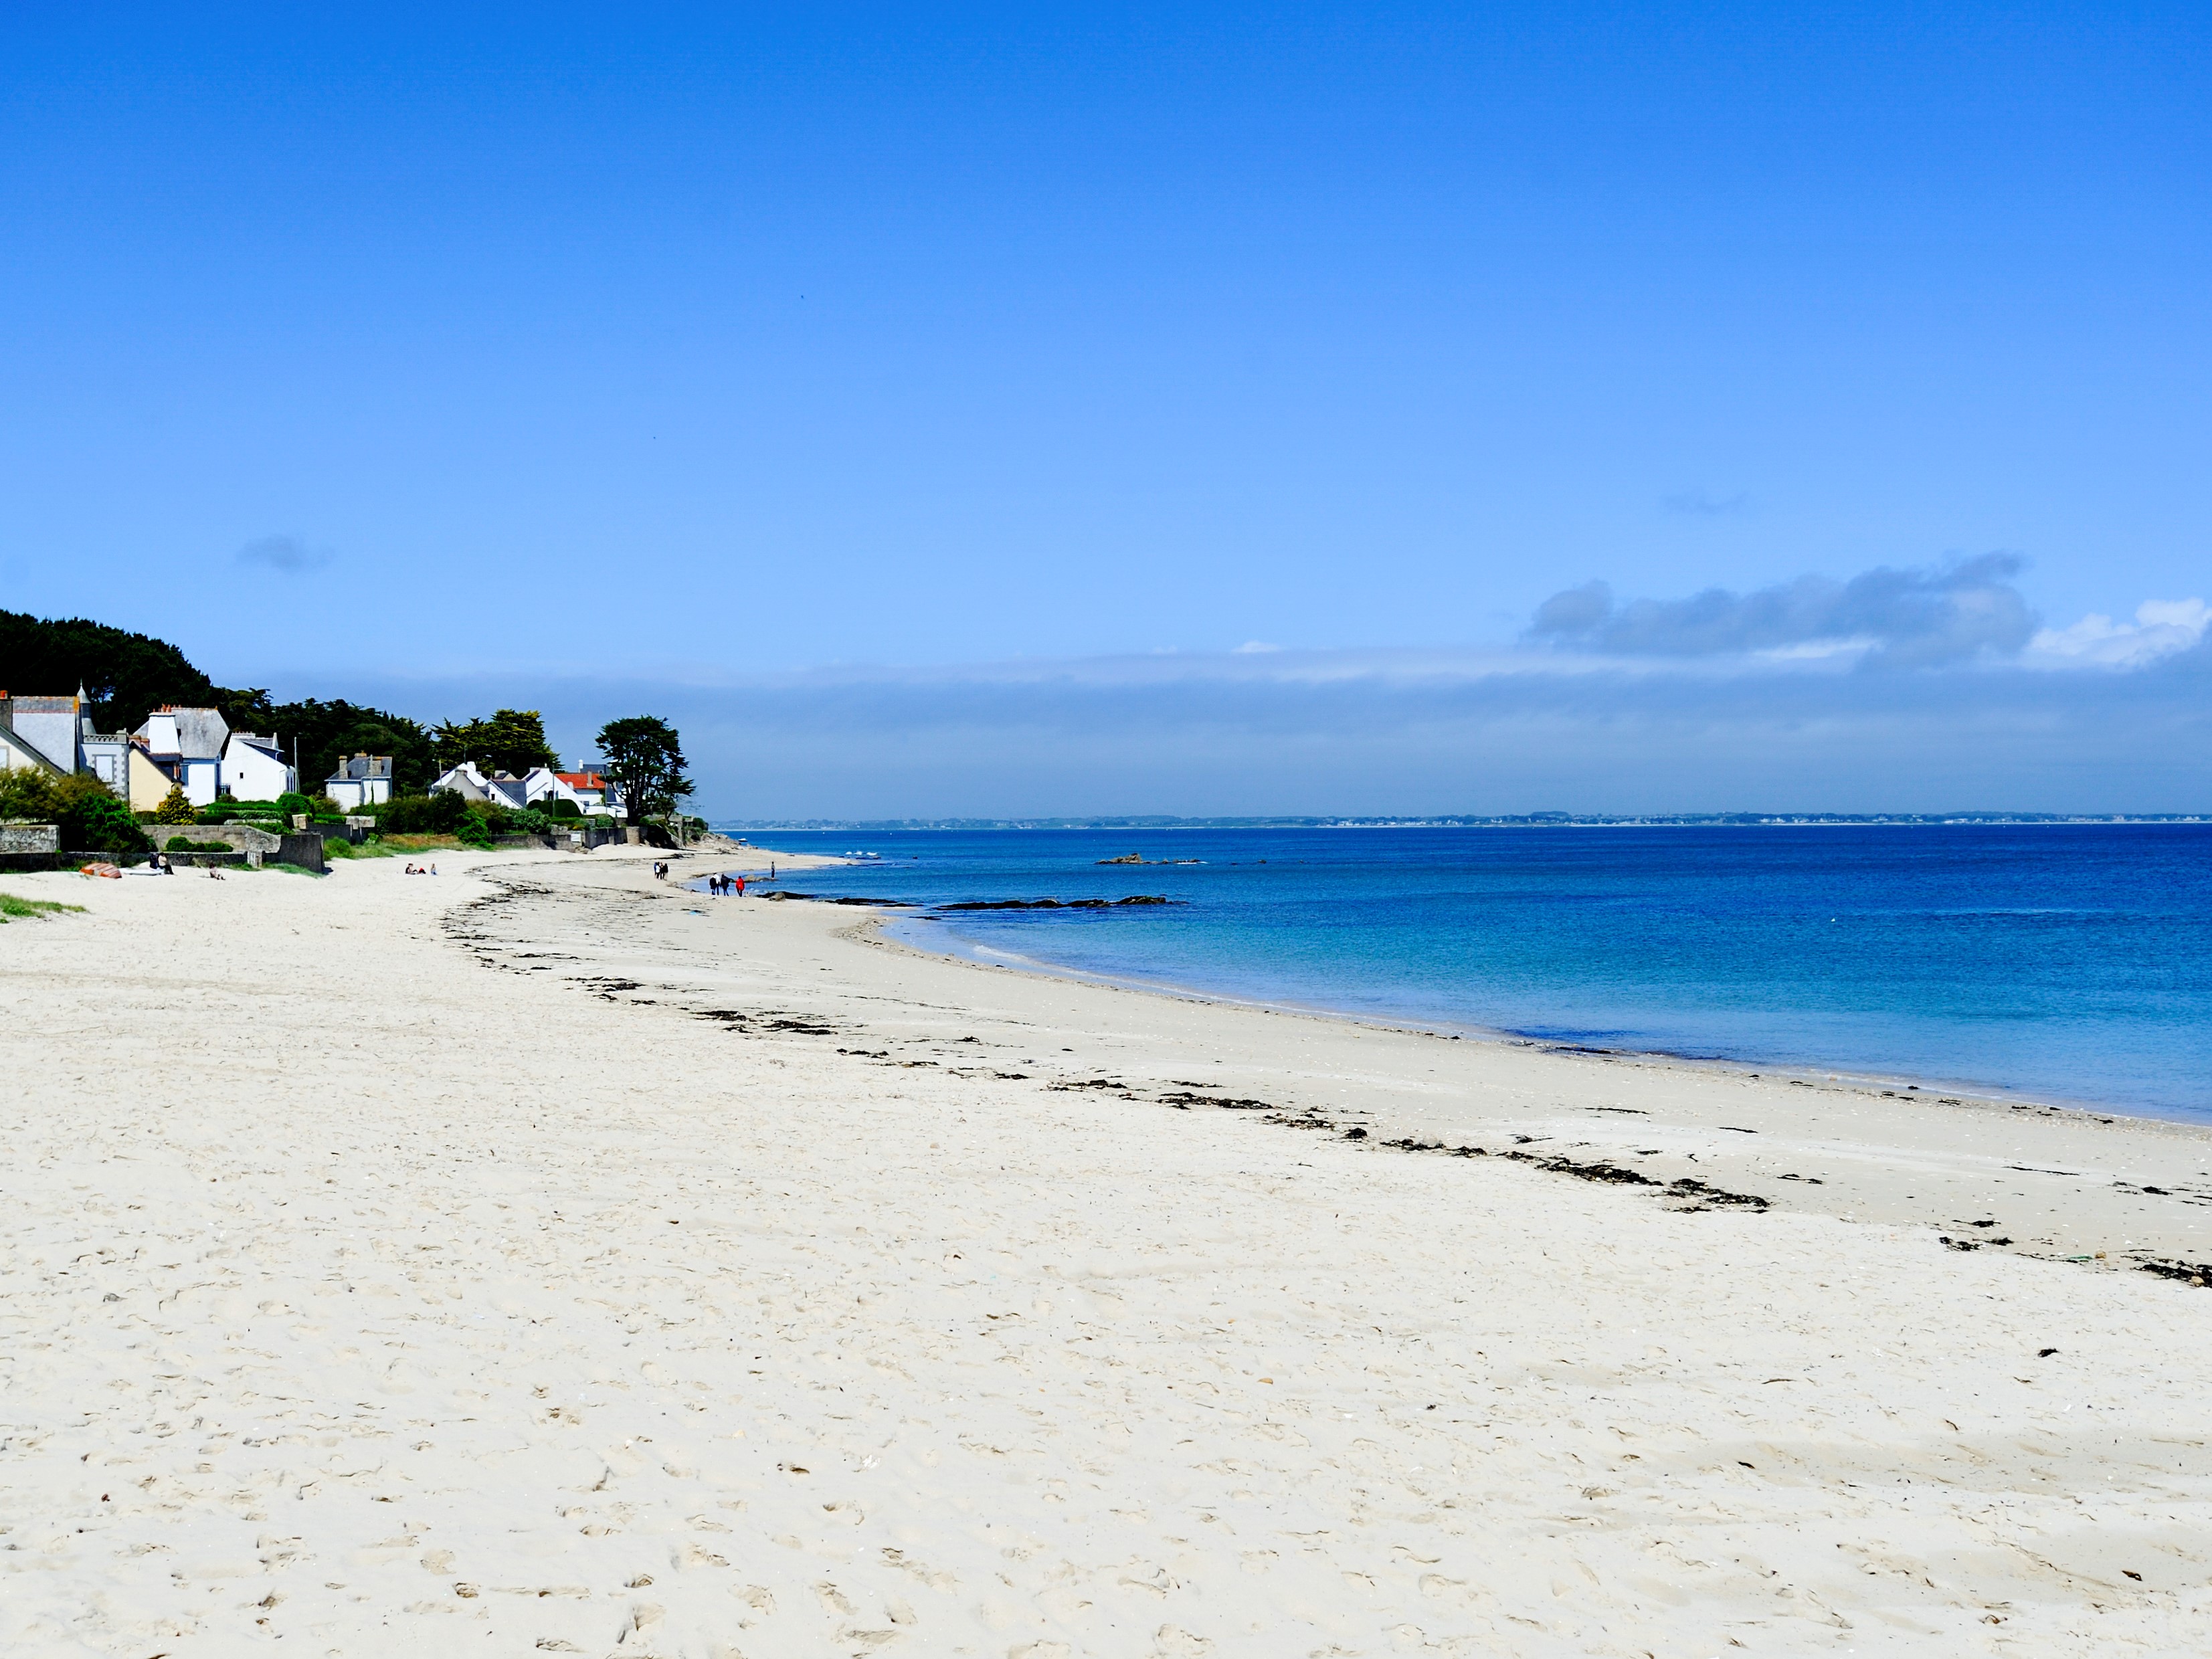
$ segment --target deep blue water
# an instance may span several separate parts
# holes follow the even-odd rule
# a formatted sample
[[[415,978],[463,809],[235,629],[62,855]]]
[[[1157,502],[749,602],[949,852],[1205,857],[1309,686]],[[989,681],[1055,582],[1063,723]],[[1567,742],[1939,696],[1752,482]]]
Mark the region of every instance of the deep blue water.
[[[1364,830],[773,833],[761,839],[798,852],[876,851],[882,862],[789,878],[800,890],[923,901],[1164,894],[1182,903],[1106,911],[972,913],[905,926],[917,939],[1099,975],[1376,1017],[1477,1027],[1551,1039],[1767,1064],[1814,1066],[1992,1089],[2162,1115],[2212,1120],[2212,825],[2072,825],[1728,829]],[[1097,862],[1127,852],[1204,863],[1136,868]]]

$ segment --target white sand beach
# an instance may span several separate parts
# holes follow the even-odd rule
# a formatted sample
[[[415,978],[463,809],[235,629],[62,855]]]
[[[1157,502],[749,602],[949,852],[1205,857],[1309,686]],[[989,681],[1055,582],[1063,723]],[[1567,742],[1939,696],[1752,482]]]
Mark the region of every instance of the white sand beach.
[[[2212,1293],[2142,1265],[2212,1261],[2212,1135],[2180,1126],[1911,1098],[1811,1073],[1764,1076],[1476,1042],[1049,979],[930,956],[888,942],[864,910],[692,894],[617,853],[441,855],[434,880],[389,860],[216,880],[4,877],[0,889],[88,910],[0,927],[6,1200],[0,1208],[0,1654],[146,1659],[242,1655],[989,1656],[2172,1655],[2212,1650]]]

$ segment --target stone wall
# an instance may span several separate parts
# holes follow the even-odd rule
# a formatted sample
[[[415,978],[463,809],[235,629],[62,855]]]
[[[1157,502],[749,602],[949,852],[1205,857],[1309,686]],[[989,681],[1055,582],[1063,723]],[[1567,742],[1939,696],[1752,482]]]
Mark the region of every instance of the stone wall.
[[[59,849],[58,827],[54,824],[9,820],[0,823],[0,854],[56,854]]]
[[[222,842],[238,851],[269,858],[277,854],[285,837],[242,822],[234,821],[224,823],[176,826],[173,832],[168,826],[153,826],[149,830],[158,843],[168,837],[163,831],[180,833],[195,841]]]
[[[324,837],[312,831],[283,834],[277,852],[277,861],[319,872],[326,869],[324,848]]]
[[[222,843],[245,857],[246,863],[257,868],[264,860],[278,857],[285,838],[239,821],[216,824],[151,825],[145,827],[159,848],[173,836],[181,835],[194,842]]]

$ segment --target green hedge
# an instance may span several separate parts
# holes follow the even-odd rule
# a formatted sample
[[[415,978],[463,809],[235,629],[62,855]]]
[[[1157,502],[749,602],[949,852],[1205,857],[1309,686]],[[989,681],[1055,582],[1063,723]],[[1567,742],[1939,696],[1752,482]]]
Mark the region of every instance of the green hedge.
[[[178,835],[170,838],[162,850],[170,853],[229,853],[238,850],[225,842],[194,841],[183,835]]]
[[[464,819],[470,816],[467,804],[459,794],[445,792],[432,795],[402,797],[380,804],[373,810],[380,833],[402,835],[428,834],[449,835],[459,833]]]

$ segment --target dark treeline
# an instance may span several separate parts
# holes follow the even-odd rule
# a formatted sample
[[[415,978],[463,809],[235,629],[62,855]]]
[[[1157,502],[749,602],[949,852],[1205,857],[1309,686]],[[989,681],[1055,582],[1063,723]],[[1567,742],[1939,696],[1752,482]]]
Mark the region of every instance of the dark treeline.
[[[265,689],[222,688],[191,664],[179,647],[158,639],[84,619],[49,620],[0,610],[0,694],[66,695],[85,689],[95,723],[104,731],[134,730],[162,704],[216,708],[231,728],[275,735],[290,753],[295,743],[303,792],[314,796],[345,757],[361,752],[392,757],[396,793],[420,793],[441,769],[468,760],[487,772],[526,773],[532,766],[556,764],[537,711],[498,710],[491,717],[429,726],[406,716],[342,699],[276,702]]]

